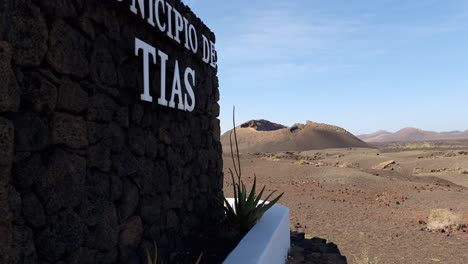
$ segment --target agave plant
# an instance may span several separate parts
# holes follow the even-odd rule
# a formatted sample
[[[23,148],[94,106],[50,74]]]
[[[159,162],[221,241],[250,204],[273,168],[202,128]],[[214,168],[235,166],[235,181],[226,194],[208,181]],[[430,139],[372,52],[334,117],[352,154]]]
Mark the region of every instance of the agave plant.
[[[233,129],[230,134],[230,144],[231,156],[234,167],[234,169],[237,180],[235,179],[233,170],[229,168],[233,186],[234,200],[234,204],[232,205],[224,198],[225,205],[226,219],[229,223],[238,228],[241,233],[246,233],[257,223],[264,213],[280,200],[284,193],[282,193],[272,200],[268,201],[276,192],[276,191],[271,192],[266,198],[262,199],[266,187],[264,186],[258,194],[256,192],[256,175],[254,175],[254,180],[253,185],[249,192],[247,192],[247,188],[242,179],[242,175],[236,129],[235,120],[235,106],[233,109]],[[233,137],[234,137],[235,147],[235,154],[234,151]]]

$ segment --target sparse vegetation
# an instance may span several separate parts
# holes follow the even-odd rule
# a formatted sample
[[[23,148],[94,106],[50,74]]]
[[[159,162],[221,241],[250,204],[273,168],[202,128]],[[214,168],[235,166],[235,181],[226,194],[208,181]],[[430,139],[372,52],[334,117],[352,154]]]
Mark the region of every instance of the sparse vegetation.
[[[230,171],[233,186],[234,202],[233,206],[225,199],[226,224],[229,224],[242,235],[248,232],[258,221],[262,217],[264,213],[280,200],[284,193],[282,193],[270,201],[268,201],[277,191],[273,191],[263,199],[262,198],[266,188],[265,185],[257,195],[256,176],[254,175],[253,185],[249,192],[247,192],[247,188],[245,184],[242,180],[242,172],[239,153],[235,122],[235,107],[233,110],[233,124],[234,128],[231,132],[230,139],[230,144],[231,156],[234,167],[234,173],[231,168]]]
[[[427,224],[427,228],[430,230],[434,230],[453,229],[457,229],[460,225],[460,217],[456,214],[446,209],[433,209],[430,213]]]

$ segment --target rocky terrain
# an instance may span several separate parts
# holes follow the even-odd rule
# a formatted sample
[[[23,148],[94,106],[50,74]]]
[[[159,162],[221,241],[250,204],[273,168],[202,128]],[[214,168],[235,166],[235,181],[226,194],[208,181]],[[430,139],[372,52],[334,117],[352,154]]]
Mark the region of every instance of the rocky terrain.
[[[252,120],[242,124],[236,128],[240,152],[261,152],[284,151],[297,151],[313,149],[339,148],[360,147],[364,147],[371,148],[372,146],[362,141],[344,129],[335,126],[307,121],[306,124],[298,124],[288,127],[270,122],[266,120]],[[230,150],[230,130],[222,135],[221,140],[225,152]]]
[[[468,263],[468,232],[467,228],[468,220],[468,145],[463,149],[444,150],[437,149],[417,150],[407,149],[403,151],[388,149],[383,150],[364,148],[332,149],[304,151],[241,153],[244,180],[250,187],[255,173],[259,184],[267,186],[267,191],[276,190],[286,193],[280,202],[291,209],[291,230],[306,234],[305,238],[321,238],[336,244],[349,263],[409,264],[418,263]],[[289,263],[316,263],[306,259],[311,254],[323,260],[323,253],[312,252],[315,248],[310,241],[298,248],[294,246],[295,252],[290,258]],[[232,164],[230,155],[224,154],[225,179],[224,188],[227,196],[232,195],[228,171]],[[323,261],[318,263],[336,263]]]

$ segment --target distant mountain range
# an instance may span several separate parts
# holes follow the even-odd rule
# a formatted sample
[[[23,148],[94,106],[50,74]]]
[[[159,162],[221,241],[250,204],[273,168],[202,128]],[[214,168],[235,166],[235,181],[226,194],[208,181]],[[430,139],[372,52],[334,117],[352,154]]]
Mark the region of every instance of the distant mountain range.
[[[468,130],[464,131],[441,132],[427,131],[415,128],[408,127],[410,128],[404,128],[394,133],[389,132],[384,130],[381,130],[371,134],[358,135],[358,138],[366,142],[372,143],[385,142],[408,142],[417,141],[440,140],[447,140],[464,139],[468,139]]]
[[[267,120],[252,120],[242,124],[236,128],[239,148],[240,152],[265,152],[288,151],[300,151],[333,148],[350,148],[354,147],[367,148],[374,148],[374,147],[358,138],[342,128],[330,125],[307,121],[306,124],[296,124],[290,127],[274,123]],[[222,135],[221,140],[224,152],[230,152],[230,135],[231,131],[228,131]]]

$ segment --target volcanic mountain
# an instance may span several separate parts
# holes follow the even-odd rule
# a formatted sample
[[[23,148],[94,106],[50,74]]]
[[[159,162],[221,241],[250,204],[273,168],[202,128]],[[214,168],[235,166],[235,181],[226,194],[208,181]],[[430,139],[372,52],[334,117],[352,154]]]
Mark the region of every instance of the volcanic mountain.
[[[236,127],[239,149],[240,152],[265,152],[288,151],[300,151],[333,148],[349,148],[353,147],[372,148],[374,147],[362,141],[344,129],[339,127],[307,121],[306,124],[298,124],[288,127],[265,120],[251,120]],[[224,152],[230,152],[230,136],[232,129],[222,135],[221,140]]]
[[[375,143],[380,142],[407,142],[420,141],[441,140],[464,139],[468,139],[468,130],[464,131],[441,132],[427,131],[415,128],[409,128],[404,128],[394,133],[388,132],[383,130],[370,134],[359,135],[358,137],[362,140]]]

